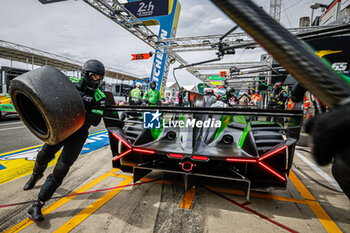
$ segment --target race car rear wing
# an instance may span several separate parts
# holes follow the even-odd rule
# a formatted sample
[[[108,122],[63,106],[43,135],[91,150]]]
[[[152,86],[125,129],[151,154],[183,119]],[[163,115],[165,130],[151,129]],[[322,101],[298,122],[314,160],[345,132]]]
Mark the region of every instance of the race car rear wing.
[[[273,117],[277,115],[280,117],[303,117],[303,110],[290,110],[268,109],[246,109],[230,107],[230,108],[205,107],[189,107],[167,106],[112,106],[110,107],[106,107],[101,109],[107,112],[113,111],[138,112],[154,112],[158,110],[161,113],[173,113],[196,114],[203,114],[226,115],[233,115],[256,116],[268,116]]]

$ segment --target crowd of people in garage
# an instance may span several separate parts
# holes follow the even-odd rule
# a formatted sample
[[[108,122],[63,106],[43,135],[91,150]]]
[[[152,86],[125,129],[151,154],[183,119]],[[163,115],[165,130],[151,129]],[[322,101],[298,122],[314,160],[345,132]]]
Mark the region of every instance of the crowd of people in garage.
[[[251,87],[245,92],[241,92],[231,87],[227,86],[224,93],[215,93],[214,89],[209,88],[205,89],[203,95],[211,98],[212,103],[219,101],[226,103],[229,106],[242,107],[240,108],[276,109],[283,110],[304,109],[304,118],[309,119],[317,113],[321,113],[326,112],[326,108],[319,100],[309,93],[302,92],[304,100],[302,101],[293,99],[292,94],[293,85],[284,85],[280,82],[276,82],[266,90],[261,91],[257,88]],[[152,81],[150,84],[150,90],[144,91],[141,83],[137,83],[131,91],[127,101],[122,104],[136,105],[163,106],[190,106],[188,98],[189,92],[184,87],[180,87],[174,94],[168,92],[162,97],[160,92],[158,91],[156,82]],[[295,104],[295,102],[303,102],[303,107],[299,104]]]

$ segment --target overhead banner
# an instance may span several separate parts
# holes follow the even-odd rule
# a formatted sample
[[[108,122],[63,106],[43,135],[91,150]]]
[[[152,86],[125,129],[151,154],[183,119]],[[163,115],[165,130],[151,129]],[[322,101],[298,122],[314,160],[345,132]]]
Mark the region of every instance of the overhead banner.
[[[223,77],[217,76],[205,76],[210,80],[225,80]]]
[[[220,86],[224,85],[223,84],[222,82],[216,81],[217,82],[214,81],[209,82],[213,85]]]
[[[220,77],[227,77],[227,71],[220,71],[219,74],[220,72]]]
[[[168,0],[144,0],[142,1],[135,1],[124,4],[124,7],[128,10],[139,19],[149,17],[154,17],[168,15],[169,4]]]
[[[130,56],[134,57],[130,60],[142,60],[149,59],[152,55],[152,53],[143,53],[141,54],[133,54]]]

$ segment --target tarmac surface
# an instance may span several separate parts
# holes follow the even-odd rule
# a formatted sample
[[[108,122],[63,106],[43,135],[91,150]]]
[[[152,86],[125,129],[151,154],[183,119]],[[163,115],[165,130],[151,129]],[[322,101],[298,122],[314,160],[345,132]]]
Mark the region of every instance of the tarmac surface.
[[[64,197],[50,200],[44,207],[45,220],[41,222],[33,222],[26,217],[30,204],[24,204],[15,206],[0,208],[0,232],[144,232],[323,232],[350,232],[350,206],[349,201],[344,195],[325,188],[316,184],[294,167],[289,177],[287,190],[282,190],[267,192],[252,192],[248,202],[243,194],[234,184],[218,180],[208,180],[205,186],[196,186],[185,193],[181,176],[152,172],[145,177],[140,184],[126,187],[125,185],[133,185],[132,174],[124,173],[117,169],[112,168],[110,147],[106,146],[97,150],[81,155],[71,169],[62,185],[54,195],[57,196],[109,188],[113,189],[81,195]],[[45,179],[40,180],[35,188],[29,191],[23,191],[24,184],[29,178],[29,174],[0,185],[0,205],[29,201],[37,198],[38,192]],[[336,189],[336,185],[330,173],[330,167],[317,167],[308,152],[309,148],[299,148],[296,153],[294,164],[315,179],[329,187]],[[52,165],[45,173],[45,177],[53,170]],[[24,148],[18,145],[17,149]],[[97,130],[102,129],[103,125]]]

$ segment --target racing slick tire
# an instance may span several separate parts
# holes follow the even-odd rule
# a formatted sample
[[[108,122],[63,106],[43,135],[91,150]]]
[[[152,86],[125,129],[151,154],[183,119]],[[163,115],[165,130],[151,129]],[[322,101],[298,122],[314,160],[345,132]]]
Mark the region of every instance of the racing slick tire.
[[[79,93],[67,76],[57,69],[49,66],[45,66],[31,71],[19,76],[11,81],[10,92],[14,106],[20,118],[34,135],[47,144],[54,145],[59,143],[79,129],[83,124],[85,120],[85,110],[84,105]]]

